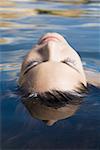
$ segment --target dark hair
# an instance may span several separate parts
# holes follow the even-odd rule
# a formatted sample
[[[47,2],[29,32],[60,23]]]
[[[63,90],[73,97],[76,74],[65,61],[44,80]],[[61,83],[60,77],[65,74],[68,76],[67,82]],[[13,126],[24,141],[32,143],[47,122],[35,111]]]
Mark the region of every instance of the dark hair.
[[[76,105],[80,105],[82,103],[83,99],[86,95],[88,90],[86,89],[88,88],[83,85],[85,84],[80,84],[80,88],[76,89],[78,90],[70,91],[60,91],[54,90],[48,91],[41,93],[31,92],[33,93],[28,93],[24,90],[22,89],[24,88],[20,88],[23,103],[28,102],[39,103],[48,107],[51,107],[56,109],[62,107],[66,106],[67,104]]]

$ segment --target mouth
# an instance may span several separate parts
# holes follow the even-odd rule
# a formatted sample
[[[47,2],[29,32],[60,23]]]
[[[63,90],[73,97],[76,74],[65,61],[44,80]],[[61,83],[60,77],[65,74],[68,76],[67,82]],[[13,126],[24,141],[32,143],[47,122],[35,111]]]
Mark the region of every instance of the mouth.
[[[49,41],[60,41],[60,40],[58,37],[54,36],[47,36],[42,38],[41,38],[39,42],[39,44],[41,44],[45,43]]]

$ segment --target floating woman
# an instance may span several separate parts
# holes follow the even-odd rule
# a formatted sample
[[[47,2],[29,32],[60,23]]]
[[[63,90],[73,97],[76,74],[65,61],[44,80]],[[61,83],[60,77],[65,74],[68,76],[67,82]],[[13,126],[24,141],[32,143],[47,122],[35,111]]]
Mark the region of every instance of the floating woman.
[[[72,48],[64,38],[64,37],[57,33],[48,33],[43,36],[42,36],[38,42],[27,55],[24,60],[22,64],[20,76],[19,81],[19,86],[21,90],[23,96],[22,100],[24,104],[33,117],[37,118],[42,120],[49,125],[51,125],[57,121],[63,119],[67,118],[73,115],[79,107],[84,97],[87,93],[87,82],[94,84],[94,85],[97,84],[94,80],[91,80],[94,78],[93,74],[89,77],[90,72],[88,71],[84,71],[80,57],[76,51]],[[98,83],[99,86],[100,84],[100,83]],[[87,74],[87,79],[86,77]],[[88,77],[88,82],[87,80]]]

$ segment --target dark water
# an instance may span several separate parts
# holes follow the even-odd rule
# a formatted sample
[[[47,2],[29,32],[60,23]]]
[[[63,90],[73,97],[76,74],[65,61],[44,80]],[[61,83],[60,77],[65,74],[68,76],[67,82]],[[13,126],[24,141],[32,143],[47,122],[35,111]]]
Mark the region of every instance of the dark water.
[[[25,55],[32,47],[37,41],[39,37],[43,34],[47,32],[58,32],[62,34],[69,42],[79,53],[81,55],[84,66],[93,70],[96,72],[99,72],[100,45],[99,44],[100,33],[99,8],[100,4],[98,3],[82,4],[78,5],[58,3],[50,3],[41,1],[39,2],[29,0],[23,1],[11,1],[0,8],[0,13],[4,13],[8,15],[2,15],[0,34],[1,38],[0,39],[0,67],[1,73],[0,77],[1,93],[0,97],[1,119],[1,150],[12,150],[16,149],[21,150],[40,150],[61,149],[68,150],[73,149],[78,150],[76,149],[84,150],[90,149],[100,150],[100,95],[100,90],[95,87],[90,87],[89,95],[86,98],[84,103],[73,117],[58,122],[50,127],[46,126],[45,124],[38,120],[32,118],[21,102],[20,97],[15,93],[17,86],[17,82],[19,74],[20,69],[20,65]],[[44,14],[40,15],[41,14],[34,15],[33,10],[34,8],[55,9],[59,9],[63,10],[68,9],[79,9],[88,11],[80,17],[69,17],[48,15]]]

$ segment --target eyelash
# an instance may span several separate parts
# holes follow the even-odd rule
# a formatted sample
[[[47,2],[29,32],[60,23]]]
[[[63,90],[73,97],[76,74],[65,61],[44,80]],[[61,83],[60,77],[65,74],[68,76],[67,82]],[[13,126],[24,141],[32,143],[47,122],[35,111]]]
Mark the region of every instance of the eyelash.
[[[69,58],[61,62],[64,63],[70,66],[78,72],[80,71],[78,70],[77,69],[75,66],[76,65],[74,60],[72,60]]]
[[[31,63],[30,61],[28,65],[27,65],[25,70],[24,73],[25,74],[32,68],[36,66],[42,62],[40,61],[31,61]],[[75,65],[75,61],[71,59],[68,57],[68,58],[62,61],[62,63],[64,63],[70,65],[70,63],[74,65]]]
[[[26,66],[26,69],[27,67],[31,67],[32,64],[34,66],[37,65],[39,63],[39,61],[32,61]],[[33,64],[34,64],[34,65]]]
[[[40,63],[42,62],[38,61],[31,61],[26,67],[28,70],[30,67],[34,67]],[[75,64],[75,61],[71,60],[73,59],[68,58],[62,61],[62,62],[67,64],[70,63]]]
[[[42,62],[38,61],[31,61],[26,67],[25,72],[24,70],[24,74],[25,74],[32,68],[36,66]]]
[[[75,65],[75,61],[69,58],[66,59],[61,62],[68,64],[69,63],[70,63],[74,65]]]

